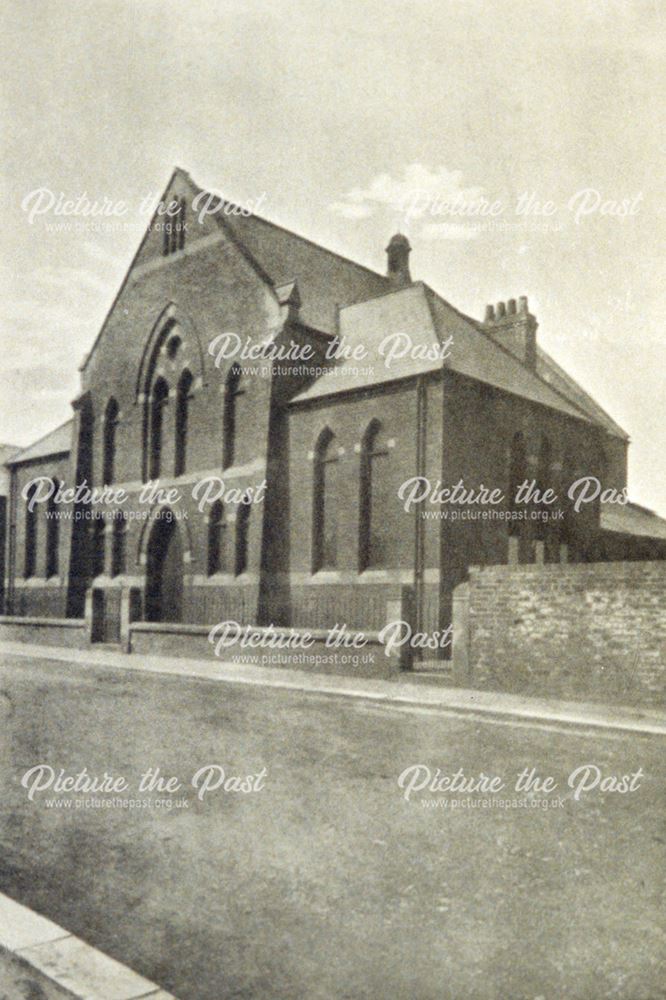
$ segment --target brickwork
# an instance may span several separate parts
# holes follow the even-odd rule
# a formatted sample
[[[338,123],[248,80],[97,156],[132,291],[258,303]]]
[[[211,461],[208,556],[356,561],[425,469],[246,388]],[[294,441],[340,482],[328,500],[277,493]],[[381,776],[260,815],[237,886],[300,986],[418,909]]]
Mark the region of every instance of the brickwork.
[[[477,687],[534,694],[652,704],[666,704],[666,562],[620,562],[565,565],[473,568],[469,577],[468,633],[462,640],[468,648],[468,683]]]

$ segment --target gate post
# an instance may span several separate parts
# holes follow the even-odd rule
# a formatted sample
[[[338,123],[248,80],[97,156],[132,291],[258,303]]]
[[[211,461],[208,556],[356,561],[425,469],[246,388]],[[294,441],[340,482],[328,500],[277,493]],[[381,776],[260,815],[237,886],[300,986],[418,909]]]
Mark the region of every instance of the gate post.
[[[453,590],[452,633],[453,645],[452,654],[453,678],[455,683],[462,686],[468,685],[471,679],[470,660],[470,628],[469,615],[470,593],[470,583],[466,581],[457,585]]]
[[[416,613],[414,588],[410,586],[402,586],[398,596],[386,602],[386,624],[398,621],[405,621],[409,626],[411,636],[414,631]],[[405,642],[400,648],[399,655],[399,666],[401,670],[408,671],[412,670],[413,656],[413,649],[409,642]]]
[[[130,629],[131,623],[142,619],[142,609],[141,590],[137,587],[122,588],[121,594],[120,617],[120,636],[121,646],[124,652],[131,653],[131,633]]]
[[[93,643],[103,641],[104,633],[105,597],[104,590],[97,588],[91,587],[87,589],[85,599],[85,619],[88,636],[88,642]]]

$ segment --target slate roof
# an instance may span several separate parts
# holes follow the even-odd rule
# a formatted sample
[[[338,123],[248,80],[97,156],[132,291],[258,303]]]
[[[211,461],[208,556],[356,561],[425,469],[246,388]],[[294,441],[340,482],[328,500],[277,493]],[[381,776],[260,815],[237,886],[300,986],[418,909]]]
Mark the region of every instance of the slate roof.
[[[11,466],[37,459],[59,454],[69,453],[71,446],[71,439],[73,419],[70,419],[32,444],[14,454],[5,464]]]
[[[339,315],[341,340],[350,346],[363,345],[368,353],[364,361],[343,361],[294,398],[296,403],[391,381],[447,367],[459,373],[581,419],[587,420],[581,409],[520,362],[517,358],[482,330],[479,325],[456,310],[422,282],[416,282],[383,296],[341,309]],[[409,354],[403,359],[395,359],[389,368],[379,351],[379,346],[388,333],[408,333],[412,343],[437,348],[453,338],[445,360],[415,360]]]
[[[281,302],[299,298],[301,323],[330,337],[340,330],[346,340],[365,343],[372,349],[365,363],[339,365],[294,399],[296,403],[441,368],[441,362],[406,358],[387,369],[382,359],[370,355],[390,330],[406,332],[432,346],[443,343],[450,334],[455,339],[450,359],[444,362],[450,368],[472,378],[600,426],[610,434],[627,440],[627,435],[583,389],[543,350],[537,347],[537,369],[533,372],[487,333],[483,325],[459,312],[421,281],[396,291],[387,277],[316,244],[310,240],[253,214],[246,216],[216,212],[213,217],[230,240],[236,244],[266,282],[272,286]],[[195,195],[203,191],[186,172],[176,167],[176,173],[185,179]],[[49,436],[27,450],[48,444]],[[40,457],[42,452],[16,460]],[[96,342],[103,335],[107,316]],[[365,374],[353,375],[352,367]]]
[[[274,223],[253,214],[248,216],[232,215],[217,212],[213,216],[224,230],[228,230],[250,255],[263,273],[277,287],[297,282],[302,304],[300,316],[303,323],[325,333],[334,334],[336,329],[336,313],[338,305],[347,305],[382,294],[392,287],[387,277],[348,259]],[[188,180],[197,193],[202,192],[188,175]]]
[[[625,505],[602,505],[601,509],[600,526],[603,530],[619,534],[666,540],[666,521],[654,512],[637,504],[631,502]]]

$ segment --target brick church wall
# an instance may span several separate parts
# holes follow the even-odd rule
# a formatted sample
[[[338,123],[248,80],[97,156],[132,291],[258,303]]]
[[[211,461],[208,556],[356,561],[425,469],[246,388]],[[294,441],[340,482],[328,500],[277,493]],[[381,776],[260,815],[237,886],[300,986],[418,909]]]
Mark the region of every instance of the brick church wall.
[[[394,386],[371,389],[343,397],[334,397],[291,408],[289,424],[289,462],[291,530],[291,619],[294,626],[327,628],[342,621],[351,628],[380,629],[386,622],[386,602],[395,598],[402,586],[413,582],[415,554],[415,512],[406,513],[397,494],[402,483],[416,474],[417,394],[416,383],[404,381]],[[359,572],[358,538],[359,534],[360,449],[362,436],[372,420],[379,420],[390,451],[387,493],[392,499],[382,513],[388,520],[386,561],[382,569]],[[336,570],[312,575],[313,454],[320,432],[327,427],[334,433],[339,450],[338,557]],[[441,468],[442,399],[441,382],[431,381],[426,384],[427,403],[431,416],[426,428],[425,455],[426,475],[437,479]],[[435,521],[424,524],[424,567],[431,575],[439,570],[439,526]]]
[[[666,562],[621,562],[536,566],[495,566],[471,569],[469,582],[462,585],[463,608],[457,624],[458,632],[454,654],[459,680],[470,686],[538,695],[643,704],[666,704]],[[460,675],[460,661],[467,645],[467,678]]]
[[[27,616],[62,618],[66,613],[67,582],[66,577],[66,551],[71,532],[71,522],[67,518],[67,513],[71,513],[70,505],[60,505],[59,511],[63,516],[58,519],[58,574],[47,579],[46,572],[47,550],[47,503],[35,504],[36,531],[35,560],[34,574],[26,579],[26,521],[27,505],[21,494],[24,488],[34,479],[41,477],[49,477],[62,483],[71,482],[69,455],[48,457],[18,466],[15,471],[16,511],[16,541],[14,555],[14,577],[7,589],[6,613]]]

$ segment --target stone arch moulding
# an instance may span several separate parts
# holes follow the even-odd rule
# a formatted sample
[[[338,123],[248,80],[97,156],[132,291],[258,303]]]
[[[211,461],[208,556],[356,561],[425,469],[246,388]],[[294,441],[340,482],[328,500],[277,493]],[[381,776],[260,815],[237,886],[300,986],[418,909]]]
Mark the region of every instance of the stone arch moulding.
[[[172,300],[157,316],[146,339],[140,361],[135,387],[135,403],[141,403],[145,401],[150,379],[159,354],[165,342],[168,331],[177,324],[183,336],[183,346],[188,350],[187,365],[192,373],[196,387],[205,385],[204,352],[200,337],[194,324],[188,315]]]
[[[151,510],[150,516],[143,521],[138,542],[136,557],[136,564],[142,568],[146,567],[148,541],[158,516],[162,516],[160,512],[172,511],[173,505],[165,502],[157,505]],[[183,563],[186,568],[192,562],[193,545],[191,529],[187,519],[179,518],[174,515],[176,524],[183,531]]]

